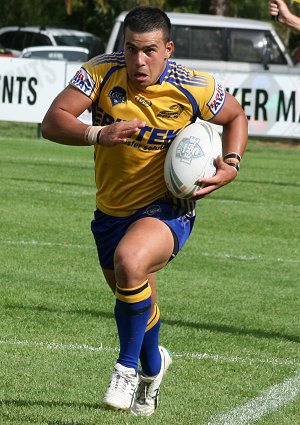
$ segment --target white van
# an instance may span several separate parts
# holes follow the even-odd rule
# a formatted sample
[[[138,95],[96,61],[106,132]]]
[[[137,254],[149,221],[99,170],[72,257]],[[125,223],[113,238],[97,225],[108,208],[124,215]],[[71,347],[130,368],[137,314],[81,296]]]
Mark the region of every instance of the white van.
[[[295,65],[287,49],[270,23],[255,20],[235,18],[221,16],[167,12],[172,24],[172,39],[175,45],[175,51],[173,56],[177,62],[194,69],[217,71],[238,71],[243,72],[267,70],[278,72],[294,69]],[[123,22],[127,12],[123,12],[117,17],[106,48],[106,53],[121,50],[123,46]]]

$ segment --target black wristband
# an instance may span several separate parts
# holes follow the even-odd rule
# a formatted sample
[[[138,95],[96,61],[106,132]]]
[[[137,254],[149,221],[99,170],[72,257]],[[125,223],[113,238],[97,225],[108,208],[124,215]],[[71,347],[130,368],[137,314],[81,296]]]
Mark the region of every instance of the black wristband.
[[[224,161],[228,159],[237,159],[239,163],[240,161],[241,163],[241,157],[238,153],[232,152],[227,154],[223,157],[223,159]]]
[[[239,172],[239,165],[237,163],[227,162],[226,163],[226,164],[236,169],[237,172]]]

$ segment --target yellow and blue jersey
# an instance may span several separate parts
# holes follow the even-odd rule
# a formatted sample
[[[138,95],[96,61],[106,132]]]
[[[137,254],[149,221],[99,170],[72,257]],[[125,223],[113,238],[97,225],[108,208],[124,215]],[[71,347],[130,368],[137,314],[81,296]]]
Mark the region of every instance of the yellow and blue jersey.
[[[109,215],[122,217],[131,215],[141,208],[158,199],[168,196],[168,191],[164,179],[164,162],[168,147],[178,132],[197,119],[211,120],[221,109],[225,100],[225,90],[211,75],[186,68],[169,60],[163,73],[157,83],[142,90],[137,89],[127,77],[125,58],[123,52],[99,55],[83,65],[69,83],[84,93],[93,101],[93,125],[105,126],[118,121],[129,120],[136,118],[146,122],[146,126],[127,138],[127,143],[111,147],[95,145],[95,174],[97,190],[96,201],[97,208]],[[182,200],[173,200],[177,202],[189,202]],[[190,202],[189,209],[194,204]]]

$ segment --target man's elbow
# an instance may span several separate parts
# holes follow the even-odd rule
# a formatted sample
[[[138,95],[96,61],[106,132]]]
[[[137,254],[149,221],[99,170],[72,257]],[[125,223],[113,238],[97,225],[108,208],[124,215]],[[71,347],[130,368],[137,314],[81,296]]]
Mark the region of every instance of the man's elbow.
[[[51,124],[49,123],[49,119],[45,116],[41,124],[41,134],[43,138],[47,139],[51,139]]]

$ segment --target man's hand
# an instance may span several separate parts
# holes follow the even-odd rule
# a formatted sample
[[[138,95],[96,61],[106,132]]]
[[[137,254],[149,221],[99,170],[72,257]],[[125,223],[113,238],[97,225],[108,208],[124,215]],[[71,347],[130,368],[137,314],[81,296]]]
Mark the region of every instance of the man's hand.
[[[134,119],[130,121],[122,121],[111,124],[106,126],[101,130],[101,134],[99,138],[99,143],[100,145],[109,147],[114,146],[118,144],[122,144],[126,143],[128,137],[129,137],[134,133],[140,129],[145,127],[146,123],[137,119]]]
[[[269,0],[268,5],[268,9],[269,13],[272,17],[276,17],[280,23],[287,23],[289,15],[291,14],[286,4],[283,0]]]
[[[213,177],[207,178],[198,179],[197,183],[200,186],[205,185],[193,193],[193,197],[191,199],[197,200],[206,196],[212,192],[229,183],[234,180],[237,175],[237,170],[231,166],[227,164],[222,160],[221,156],[216,157],[216,173]]]

